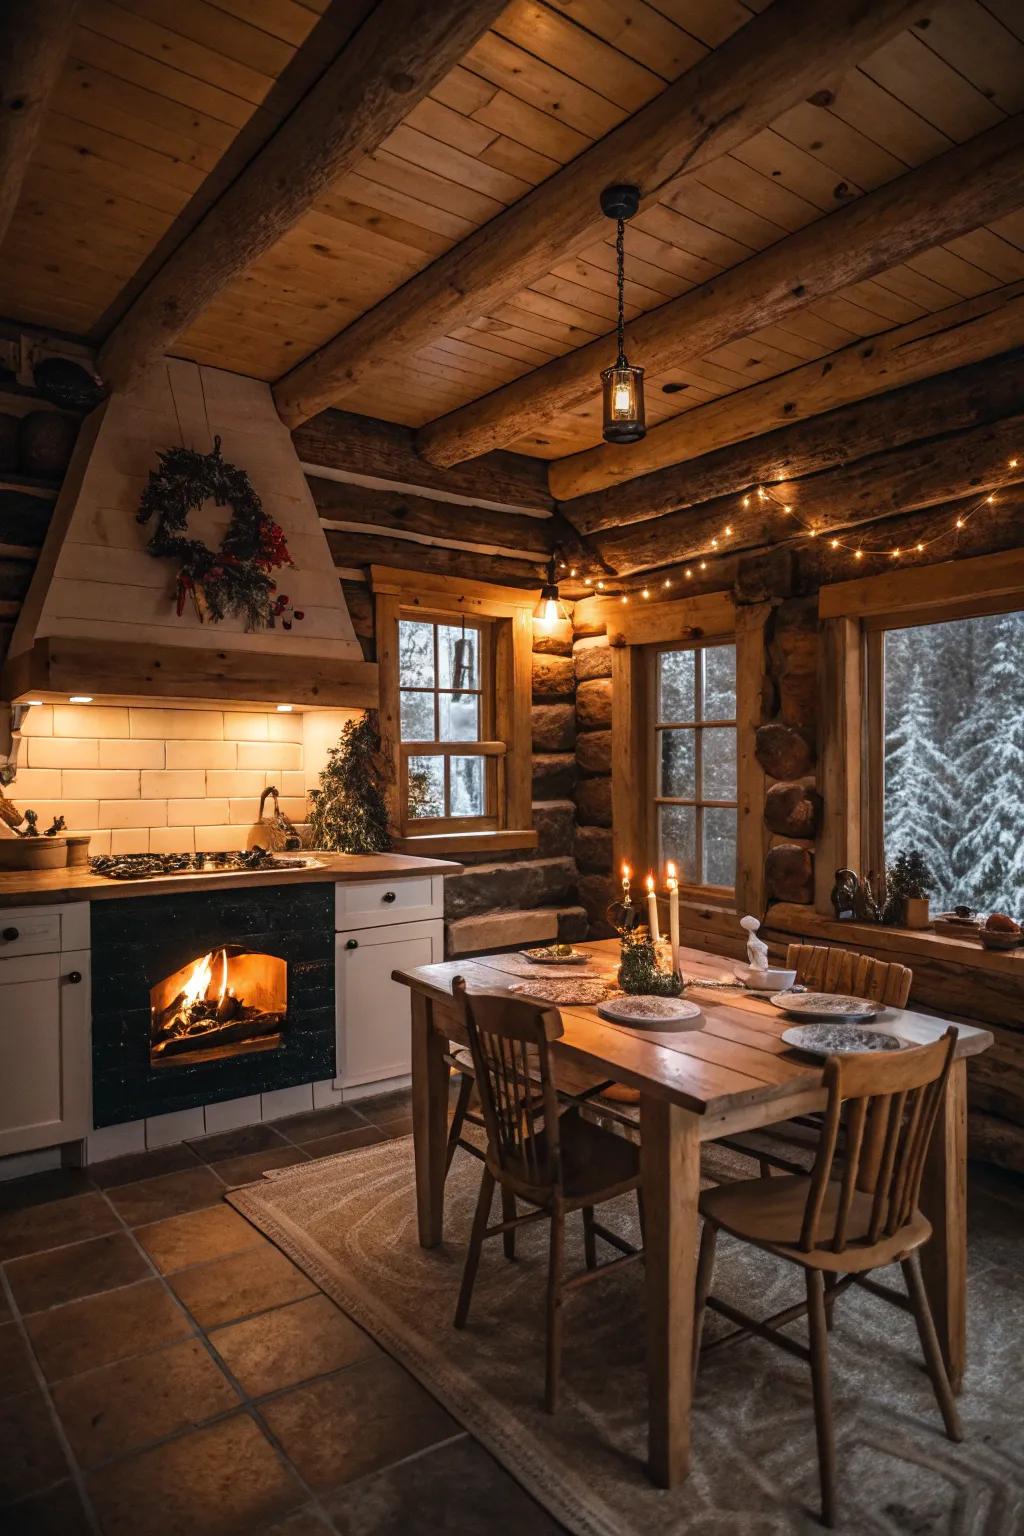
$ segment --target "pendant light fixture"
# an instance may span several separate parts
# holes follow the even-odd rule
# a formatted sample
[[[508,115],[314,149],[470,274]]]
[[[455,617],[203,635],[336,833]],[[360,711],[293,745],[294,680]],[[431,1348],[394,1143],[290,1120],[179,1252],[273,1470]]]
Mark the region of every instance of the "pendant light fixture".
[[[553,552],[548,563],[547,579],[542,587],[539,599],[533,611],[533,617],[545,631],[550,631],[557,622],[567,620],[569,615],[560,597],[556,573],[557,555]]]
[[[617,358],[615,364],[601,372],[603,399],[603,438],[610,443],[630,443],[642,439],[646,434],[643,388],[643,369],[630,364],[625,354],[624,341],[624,224],[638,211],[640,194],[638,187],[627,184],[615,184],[604,188],[600,198],[602,213],[617,222],[616,251],[617,298]]]

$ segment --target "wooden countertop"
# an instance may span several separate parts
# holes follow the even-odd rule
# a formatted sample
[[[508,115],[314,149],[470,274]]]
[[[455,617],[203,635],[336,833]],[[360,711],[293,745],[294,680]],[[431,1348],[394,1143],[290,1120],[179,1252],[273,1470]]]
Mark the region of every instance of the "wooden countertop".
[[[129,897],[161,896],[182,891],[213,891],[243,887],[316,882],[360,882],[386,878],[400,879],[423,875],[453,875],[461,872],[462,866],[456,862],[398,854],[345,855],[341,854],[317,854],[321,865],[298,871],[272,870],[253,872],[228,871],[222,874],[186,874],[135,880],[112,880],[92,873],[88,867],[16,872],[0,871],[0,907],[22,906],[82,900],[90,901]]]

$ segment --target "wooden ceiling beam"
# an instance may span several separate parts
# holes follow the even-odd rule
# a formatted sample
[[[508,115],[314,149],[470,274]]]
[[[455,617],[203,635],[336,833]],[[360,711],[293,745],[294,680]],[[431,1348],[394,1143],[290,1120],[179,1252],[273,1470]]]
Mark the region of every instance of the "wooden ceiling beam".
[[[342,570],[382,564],[418,573],[423,572],[523,588],[539,588],[545,579],[546,565],[542,560],[518,559],[469,551],[448,545],[432,544],[373,533],[368,528],[363,534],[327,529],[326,535],[335,565]]]
[[[891,268],[911,256],[966,233],[1016,209],[1024,202],[1024,114],[1019,114],[920,167],[875,190],[630,323],[625,332],[629,357],[656,375],[763,328],[825,296]],[[436,465],[450,465],[520,440],[555,415],[591,401],[599,391],[599,372],[610,360],[609,339],[601,338],[426,426],[417,435],[418,451]]]
[[[502,511],[551,511],[552,501],[548,488],[546,465],[536,458],[504,452],[495,453],[450,470],[440,470],[422,460],[415,451],[413,430],[401,425],[333,409],[319,414],[293,431],[292,440],[299,459],[307,473],[390,490],[403,489],[412,493]]]
[[[560,511],[583,536],[640,523],[726,496],[739,496],[760,486],[791,481],[857,460],[885,448],[894,448],[932,436],[938,422],[944,431],[962,430],[1024,411],[1024,351],[1017,349],[1000,357],[870,398],[729,446],[689,461],[561,504]]]
[[[590,544],[620,577],[700,557],[713,561],[712,539],[724,554],[785,541],[801,534],[801,523],[812,528],[819,537],[885,517],[973,495],[980,496],[1019,479],[1024,452],[1024,412],[1001,420],[869,455],[849,464],[803,478],[777,483],[767,499],[750,493],[747,507],[735,493],[647,521],[609,530],[591,537]],[[788,516],[780,503],[792,506],[795,516]]]
[[[655,99],[503,213],[479,229],[281,378],[274,391],[281,417],[292,426],[351,393],[386,359],[407,357],[440,336],[491,311],[561,261],[603,236],[609,226],[598,210],[598,193],[608,183],[625,180],[642,186],[642,207],[654,201],[684,174],[707,165],[762,129],[783,111],[829,85],[920,14],[920,7],[897,0],[829,0],[776,0]]]
[[[115,389],[124,390],[140,378],[148,365],[165,352],[224,287],[291,228],[336,179],[373,151],[476,41],[503,8],[502,0],[433,0],[427,7],[415,0],[382,0],[340,53],[328,64],[312,89],[167,260],[106,339],[99,356],[100,373]]]
[[[554,518],[532,517],[461,504],[457,505],[399,491],[368,488],[364,486],[309,476],[310,489],[322,519],[360,525],[361,531],[403,531],[431,538],[441,538],[494,549],[512,555],[529,553],[543,558],[551,554],[554,544]]]
[[[653,428],[641,442],[626,446],[603,444],[549,464],[549,485],[571,520],[582,529],[601,526],[601,492],[608,486],[636,485],[623,499],[616,498],[607,525],[630,513],[622,509],[655,495],[638,516],[655,516],[671,507],[658,499],[655,472],[836,409],[969,365],[1024,344],[1024,284],[1021,280],[869,338],[860,338],[841,350],[671,418]]]
[[[6,235],[20,195],[22,183],[40,131],[50,93],[61,71],[70,44],[78,0],[6,0],[0,11],[0,59],[3,68],[0,83],[0,241]]]

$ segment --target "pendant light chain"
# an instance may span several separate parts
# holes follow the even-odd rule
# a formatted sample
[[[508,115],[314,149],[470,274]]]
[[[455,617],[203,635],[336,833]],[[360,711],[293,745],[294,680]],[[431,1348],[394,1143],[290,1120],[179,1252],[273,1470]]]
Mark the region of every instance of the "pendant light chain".
[[[626,366],[624,343],[624,238],[625,220],[620,216],[617,221],[616,251],[617,273],[617,366],[621,367]]]

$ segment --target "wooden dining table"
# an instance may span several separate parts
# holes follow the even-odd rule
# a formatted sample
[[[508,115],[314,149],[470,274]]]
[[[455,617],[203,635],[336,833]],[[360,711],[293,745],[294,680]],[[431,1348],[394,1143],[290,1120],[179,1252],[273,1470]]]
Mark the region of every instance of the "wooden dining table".
[[[645,1252],[649,1409],[648,1474],[658,1486],[673,1487],[689,1474],[693,1305],[699,1230],[700,1144],[821,1110],[825,1103],[822,1063],[789,1049],[780,1036],[793,1022],[766,1000],[751,994],[689,989],[703,1016],[688,1028],[658,1031],[605,1022],[591,1005],[559,1005],[564,1031],[553,1047],[555,1066],[577,1081],[581,1075],[626,1085],[639,1091],[639,1129],[645,1208]],[[467,1043],[451,1000],[452,980],[462,975],[470,993],[505,993],[528,973],[566,976],[567,969],[531,967],[518,955],[498,954],[395,971],[392,976],[412,992],[412,1096],[419,1242],[428,1249],[442,1242],[449,1100],[449,1042]],[[934,1231],[921,1256],[926,1284],[945,1360],[956,1391],[964,1378],[966,1337],[966,1059],[987,1049],[993,1038],[985,1028],[955,1022],[959,1038],[945,1103],[929,1151],[920,1201]],[[950,1026],[946,1020],[905,1009],[884,1009],[877,1022],[909,1044],[932,1042]],[[698,950],[682,949],[681,966],[686,978],[724,979],[735,974],[736,962]],[[613,939],[579,946],[590,956],[585,973],[614,978],[619,946]]]

